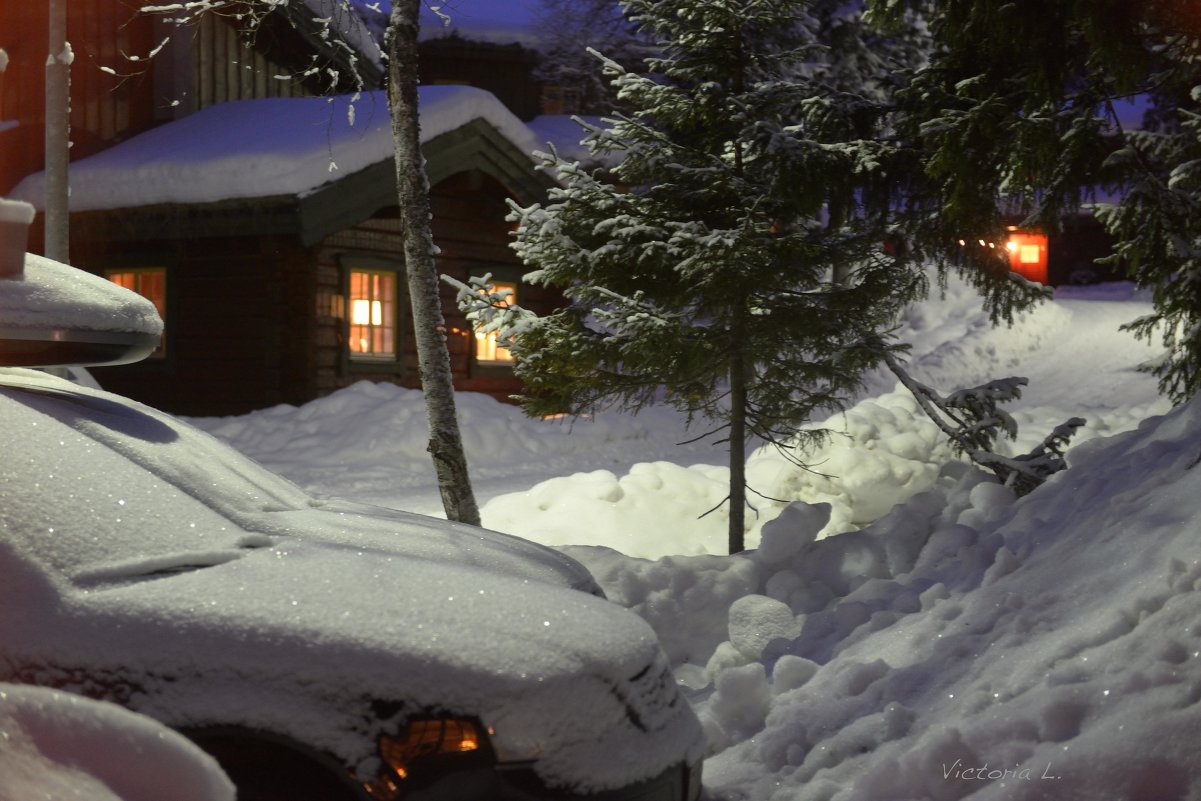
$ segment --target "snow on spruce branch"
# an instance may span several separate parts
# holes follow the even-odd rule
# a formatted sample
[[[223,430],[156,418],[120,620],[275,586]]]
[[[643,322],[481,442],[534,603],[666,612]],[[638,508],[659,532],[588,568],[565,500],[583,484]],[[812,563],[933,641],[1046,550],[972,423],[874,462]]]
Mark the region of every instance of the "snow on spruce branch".
[[[495,288],[491,272],[481,277],[475,276],[469,278],[469,283],[464,283],[444,273],[440,279],[457,290],[456,304],[480,333],[496,333],[499,340],[508,340],[527,332],[538,319],[534,313],[512,303],[512,290]]]
[[[1012,440],[1017,437],[1017,424],[1011,415],[999,408],[1000,404],[1020,399],[1022,389],[1028,382],[1026,378],[1016,377],[995,380],[979,386],[958,390],[945,397],[912,377],[893,353],[884,350],[883,359],[889,369],[913,395],[919,406],[949,439],[954,450],[995,475],[1018,495],[1025,495],[1044,482],[1049,476],[1066,468],[1064,456],[1068,443],[1077,430],[1085,424],[1084,418],[1073,417],[1055,427],[1040,444],[1027,453],[1014,457],[1003,456],[995,452],[995,445],[1000,435]]]

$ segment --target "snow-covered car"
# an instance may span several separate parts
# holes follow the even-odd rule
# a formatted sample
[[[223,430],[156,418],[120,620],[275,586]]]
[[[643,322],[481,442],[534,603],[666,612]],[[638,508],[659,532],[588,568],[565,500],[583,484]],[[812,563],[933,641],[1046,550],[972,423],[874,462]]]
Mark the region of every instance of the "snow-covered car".
[[[178,419],[126,399],[30,369],[28,365],[135,358],[154,347],[157,316],[134,293],[54,262],[28,255],[22,275],[0,279],[0,366],[0,387],[0,681],[47,686],[114,702],[184,733],[216,759],[238,787],[239,799],[567,799],[689,801],[699,795],[702,734],[653,632],[639,617],[607,601],[584,568],[559,552],[502,534],[431,518],[345,502],[318,500]]]

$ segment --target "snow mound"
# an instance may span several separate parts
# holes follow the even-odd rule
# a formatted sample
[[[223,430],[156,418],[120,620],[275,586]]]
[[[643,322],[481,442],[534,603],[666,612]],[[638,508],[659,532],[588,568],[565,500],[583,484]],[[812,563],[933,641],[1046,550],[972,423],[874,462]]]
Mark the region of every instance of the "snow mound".
[[[44,688],[0,683],[0,800],[25,801],[36,798],[60,801],[158,801],[168,797],[176,801],[234,801],[234,787],[214,760],[182,736],[154,721],[114,705]]]
[[[845,412],[807,427],[831,432],[822,443],[783,452],[772,446],[761,447],[748,458],[746,471],[753,513],[748,515],[747,547],[761,547],[765,528],[791,504],[824,505],[828,512],[817,537],[857,530],[883,517],[895,506],[939,486],[950,487],[970,466],[953,452],[945,436],[919,408],[909,391],[897,386],[892,392],[862,401]],[[718,504],[727,496],[728,468],[704,464],[685,467],[665,462],[635,464],[622,477],[608,470],[575,473],[543,481],[522,492],[499,495],[483,505],[481,512],[485,526],[553,546],[594,543],[642,558],[724,552],[726,548],[728,509]],[[1019,426],[1017,440],[997,443],[1002,455],[1025,453],[1040,443],[1055,425],[1070,417],[1068,410],[1037,406],[1012,413]],[[1133,428],[1144,417],[1164,409],[1166,402],[1160,402],[1111,410],[1095,409],[1072,443]]]
[[[705,778],[710,798],[749,801],[891,801],[898,799],[1186,799],[1201,795],[1201,764],[1196,761],[1197,720],[1201,702],[1201,549],[1195,523],[1201,512],[1201,402],[1196,402],[1120,435],[1092,440],[1071,452],[1071,467],[1021,501],[977,471],[917,495],[862,530],[814,540],[821,510],[799,509],[770,528],[772,548],[726,560],[727,567],[683,560],[630,561],[624,568],[597,550],[571,549],[587,562],[609,563],[598,574],[606,588],[616,581],[628,599],[652,583],[712,592],[692,600],[700,610],[727,607],[728,637],[708,654],[695,648],[676,673],[691,691],[711,743]],[[663,612],[662,605],[633,604],[665,637],[680,621]],[[726,580],[736,568],[746,593],[731,600]],[[782,550],[780,526],[795,527],[793,541]]]
[[[220,418],[192,418],[188,421],[236,447],[240,452],[317,494],[347,497],[397,508],[406,508],[403,488],[428,482],[433,473],[427,450],[428,428],[422,392],[385,383],[362,381],[301,406],[281,405],[239,416]],[[478,393],[460,393],[455,397],[459,424],[473,479],[504,477],[531,471],[540,476],[562,464],[568,469],[584,454],[600,463],[617,460],[630,451],[651,455],[681,452],[675,443],[685,438],[682,420],[671,410],[654,410],[636,419],[611,413],[575,421],[529,419],[519,408]]]

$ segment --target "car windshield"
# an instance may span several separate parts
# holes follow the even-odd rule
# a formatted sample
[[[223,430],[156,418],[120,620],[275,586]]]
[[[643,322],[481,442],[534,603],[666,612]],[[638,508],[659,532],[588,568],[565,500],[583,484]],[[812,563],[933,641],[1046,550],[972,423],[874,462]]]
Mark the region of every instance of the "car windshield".
[[[269,535],[281,533],[262,512],[304,508],[309,498],[298,488],[213,443],[187,427],[136,406],[81,391],[29,371],[0,370],[0,424],[6,457],[0,465],[0,483],[4,496],[4,530],[25,541],[26,550],[56,570],[77,579],[90,571],[136,559],[152,567],[158,558],[191,564],[220,563],[243,549],[270,544]]]

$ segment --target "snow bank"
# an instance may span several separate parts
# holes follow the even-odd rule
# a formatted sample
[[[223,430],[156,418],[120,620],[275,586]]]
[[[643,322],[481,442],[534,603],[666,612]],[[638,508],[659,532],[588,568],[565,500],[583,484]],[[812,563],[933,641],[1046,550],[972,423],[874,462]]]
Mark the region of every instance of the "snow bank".
[[[114,705],[48,689],[0,683],[0,800],[23,801],[38,798],[59,801],[158,801],[234,801],[234,788],[214,760],[185,738],[150,719]]]
[[[479,395],[458,395],[461,426],[485,526],[550,545],[599,545],[641,558],[726,553],[727,509],[704,515],[725,497],[728,474],[722,449],[703,441],[677,447],[691,437],[680,414],[654,407],[634,417],[609,412],[578,422],[530,420],[515,408]],[[1126,284],[1076,289],[1019,317],[1012,328],[991,328],[974,290],[952,276],[945,295],[937,294],[908,311],[900,337],[913,345],[912,373],[944,392],[1004,375],[1033,375],[1023,399],[1008,409],[1020,426],[1017,441],[998,444],[1005,455],[1027,452],[1062,421],[1079,414],[1088,420],[1074,442],[1128,430],[1146,416],[1167,411],[1168,404],[1157,397],[1154,380],[1135,369],[1156,351],[1117,329],[1150,306]],[[789,458],[768,447],[754,451],[747,460],[755,513],[748,515],[748,545],[756,548],[763,527],[793,501],[830,505],[830,517],[819,536],[862,528],[914,495],[951,485],[964,469],[934,426],[889,373],[870,376],[866,395],[846,412],[812,424],[832,432],[826,443]],[[240,417],[192,421],[317,494],[355,497],[373,503],[437,514],[437,493],[421,489],[430,483],[422,394],[390,386],[360,383],[300,407],[281,406]],[[812,469],[797,466],[797,456]]]
[[[423,394],[418,390],[362,381],[300,407],[282,405],[236,417],[191,419],[192,423],[235,446],[241,452],[318,494],[349,497],[398,508],[412,508],[408,489],[428,482],[431,475]],[[477,393],[459,393],[456,402],[461,430],[473,478],[483,482],[532,475],[531,483],[551,472],[570,473],[583,458],[594,464],[621,463],[632,454],[648,459],[689,456],[698,461],[715,450],[704,443],[682,448],[676,444],[689,437],[680,416],[668,409],[655,409],[636,418],[615,414],[601,414],[578,421],[529,419],[519,408]]]
[[[307,194],[340,177],[394,157],[386,95],[381,90],[353,96],[254,99],[221,103],[151,130],[71,165],[71,211],[126,208],[165,203],[202,203],[233,199]],[[423,86],[419,91],[421,132],[424,143],[479,118],[486,121],[526,154],[540,146],[529,129],[488,91],[468,86]],[[38,173],[23,179],[11,195],[43,208],[45,173]]]
[[[764,528],[761,548],[736,557],[667,557],[654,561],[628,558],[604,548],[565,548],[590,568],[613,598],[645,616],[661,637],[705,725],[712,755],[705,765],[708,798],[747,801],[891,801],[917,799],[1185,799],[1201,794],[1201,764],[1195,760],[1201,684],[1201,552],[1194,521],[1201,517],[1201,401],[1122,434],[1090,441],[1071,452],[1071,468],[1021,501],[977,470],[914,496],[865,529],[817,540],[830,512],[824,505],[795,504]]]
[[[801,633],[772,640],[755,659],[735,645],[748,624],[730,608],[729,637],[710,660],[711,687],[699,705],[715,756],[706,764],[706,780],[714,799],[913,799],[1000,798],[1160,799],[1195,797],[1201,790],[1201,764],[1196,762],[1197,706],[1201,698],[1201,553],[1192,521],[1201,515],[1201,473],[1194,469],[1201,449],[1201,404],[1196,403],[1125,434],[1090,443],[1073,451],[1072,468],[1017,504],[1005,491],[973,474],[946,491],[921,495],[863,531],[808,543],[811,532],[795,532],[806,543],[794,556],[778,561],[751,553],[764,578],[765,592],[789,608]]]

